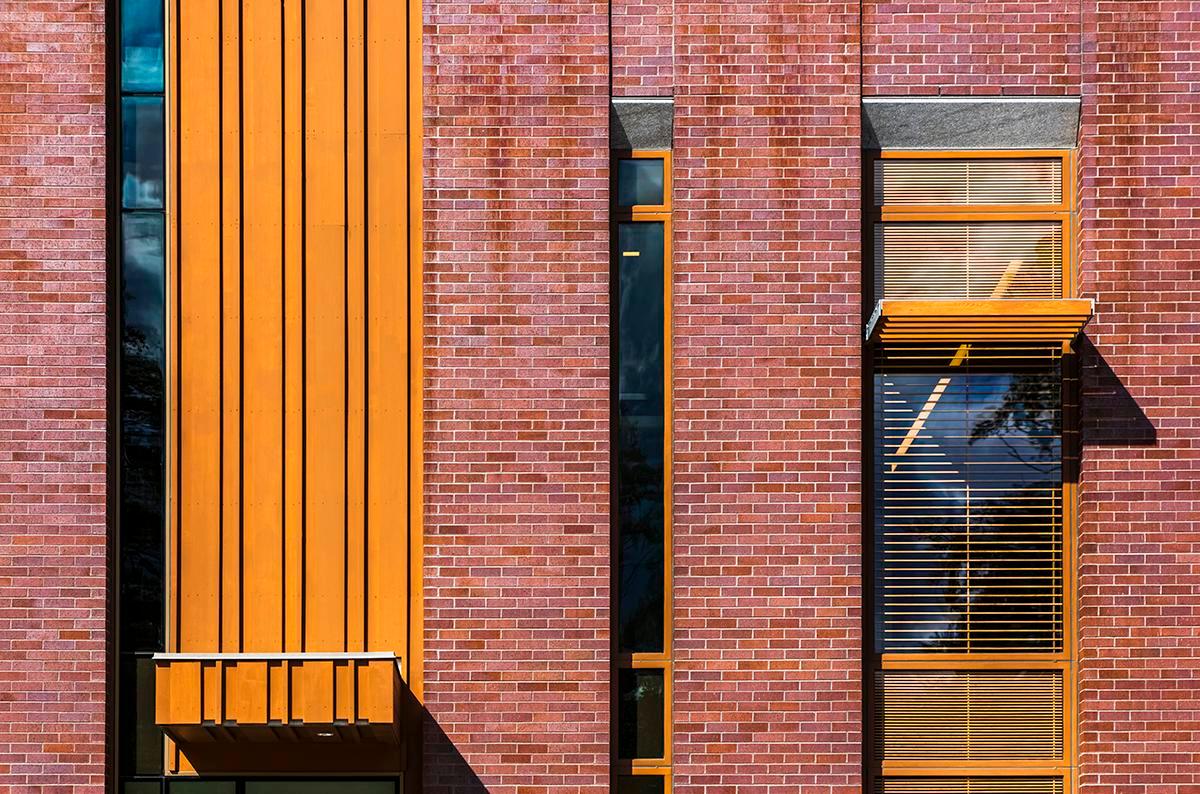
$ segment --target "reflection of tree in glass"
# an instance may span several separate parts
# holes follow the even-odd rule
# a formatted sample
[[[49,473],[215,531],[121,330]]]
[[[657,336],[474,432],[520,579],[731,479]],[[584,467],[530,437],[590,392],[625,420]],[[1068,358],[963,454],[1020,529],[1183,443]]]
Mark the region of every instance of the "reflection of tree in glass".
[[[121,561],[122,618],[125,623],[123,645],[128,650],[157,650],[159,645],[160,605],[162,596],[163,468],[164,381],[160,347],[150,342],[141,328],[126,325],[123,336],[121,371],[121,454],[122,458],[121,509],[122,552]]]
[[[662,443],[661,433],[638,426],[640,418],[621,415],[618,425],[618,524],[620,535],[620,575],[618,585],[620,608],[620,646],[627,650],[656,650],[662,648],[663,624],[663,520],[664,474],[662,466],[648,461],[645,453],[646,435],[657,435],[650,442]]]
[[[1000,406],[995,409],[990,416],[977,422],[971,432],[970,443],[989,437],[1002,437],[1006,430],[1038,447],[1038,456],[1043,459],[1051,457],[1061,431],[1060,413],[1061,399],[1057,374],[1043,373],[1020,374],[1013,377]]]

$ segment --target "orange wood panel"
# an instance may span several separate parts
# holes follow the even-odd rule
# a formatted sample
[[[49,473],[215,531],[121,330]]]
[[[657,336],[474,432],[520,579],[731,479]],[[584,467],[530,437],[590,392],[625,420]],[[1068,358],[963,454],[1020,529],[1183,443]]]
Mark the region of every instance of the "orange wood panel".
[[[177,603],[170,605],[176,618],[174,647],[184,650],[215,650],[219,644],[220,532],[220,248],[220,185],[212,178],[220,164],[219,70],[220,45],[217,0],[195,1],[178,7],[180,23],[179,54],[178,205],[179,209],[178,274],[178,437],[173,449],[178,457],[177,499],[179,507],[174,546],[177,554],[176,583]]]
[[[241,214],[241,46],[240,0],[222,0],[220,24],[221,32],[221,161],[220,165],[221,195],[221,344],[222,356],[221,383],[221,464],[222,470],[221,503],[221,650],[240,651],[242,546],[241,529],[241,311],[242,305]]]
[[[284,651],[300,651],[303,643],[304,429],[304,349],[305,329],[304,306],[304,218],[303,214],[304,152],[302,0],[283,0],[283,84],[282,113],[284,120],[282,151],[284,164],[283,187],[283,223],[284,392],[283,551]]]
[[[366,574],[365,544],[366,430],[366,343],[365,324],[366,300],[365,179],[366,175],[365,114],[365,0],[346,0],[346,196],[347,218],[346,250],[347,398],[346,439],[346,651],[366,650],[365,582]]]
[[[244,317],[243,350],[244,367],[243,418],[243,536],[244,560],[243,651],[275,651],[282,648],[283,565],[282,548],[283,466],[283,283],[281,239],[282,229],[282,96],[280,6],[253,2],[244,5],[242,42],[245,68],[253,78],[245,81],[243,90],[244,192]]]
[[[405,675],[412,693],[418,702],[423,698],[423,538],[423,368],[424,362],[423,303],[423,129],[422,78],[423,71],[422,8],[421,0],[410,0],[407,4],[407,39],[408,67],[405,81],[408,87],[408,186],[410,234],[408,256],[409,271],[408,334],[409,356],[408,445],[408,488],[409,586],[407,634],[408,640]],[[414,730],[419,732],[422,721],[420,712],[412,714]],[[420,787],[420,765],[416,765],[414,776],[415,786]]]
[[[409,206],[403,186],[408,183],[407,82],[395,73],[396,54],[405,51],[406,19],[403,5],[385,0],[367,0],[367,114],[370,124],[367,134],[367,344],[367,498],[366,509],[367,647],[405,654],[407,594],[395,574],[408,568],[406,461],[394,451],[409,447],[407,424],[409,412],[408,290]]]
[[[329,651],[345,649],[346,437],[346,269],[344,78],[343,3],[331,1],[306,5],[306,141],[306,272],[306,391],[305,433],[306,457],[304,645],[305,651]]]
[[[420,8],[380,0],[284,1],[202,0],[176,4],[180,124],[175,132],[180,166],[173,178],[173,298],[178,326],[177,397],[175,521],[172,528],[171,650],[194,652],[386,650],[403,657],[409,680],[420,672],[420,554],[421,484],[420,451],[421,327],[420,208],[420,137]],[[392,693],[383,704],[371,694],[396,673],[380,663],[325,668],[215,661],[196,666],[197,707],[210,720],[282,719],[293,708],[352,719],[368,700],[378,722],[395,711]]]

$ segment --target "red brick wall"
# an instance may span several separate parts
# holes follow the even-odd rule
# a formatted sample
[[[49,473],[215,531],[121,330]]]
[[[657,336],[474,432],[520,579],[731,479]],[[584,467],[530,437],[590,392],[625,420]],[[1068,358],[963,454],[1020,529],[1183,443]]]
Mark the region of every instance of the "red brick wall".
[[[939,94],[1077,94],[1080,86],[1080,0],[986,0],[959,2],[864,0],[863,5],[863,90],[866,95]]]
[[[1200,791],[1200,526],[1200,216],[1200,111],[1195,92],[1200,79],[1200,15],[1193,2],[1104,2],[1088,3],[1085,31],[1083,159],[1084,234],[1083,291],[1098,301],[1098,316],[1087,332],[1098,352],[1086,361],[1084,388],[1085,442],[1081,493],[1081,781],[1084,794]]]
[[[612,93],[616,96],[671,96],[674,84],[674,52],[673,48],[674,0],[611,0],[612,70]]]
[[[578,0],[546,6],[437,0],[425,3],[426,209],[426,703],[429,713],[424,767],[428,792],[608,792],[609,733],[608,192],[608,4]]]
[[[104,56],[103,1],[0,4],[0,782],[4,792],[103,792],[105,693],[105,407]]]
[[[861,693],[860,290],[858,3],[742,2],[731,15],[728,2],[676,2],[677,79],[675,157],[675,390],[674,777],[676,792],[860,792]]]

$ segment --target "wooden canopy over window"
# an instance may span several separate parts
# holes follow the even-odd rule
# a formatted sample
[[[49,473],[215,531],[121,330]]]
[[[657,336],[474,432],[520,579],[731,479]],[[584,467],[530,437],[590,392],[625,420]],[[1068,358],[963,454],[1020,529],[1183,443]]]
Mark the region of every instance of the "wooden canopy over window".
[[[885,343],[950,341],[955,342],[1024,342],[1069,343],[1076,339],[1093,315],[1093,300],[1076,298],[1053,300],[880,300],[867,326],[866,334],[868,341]]]

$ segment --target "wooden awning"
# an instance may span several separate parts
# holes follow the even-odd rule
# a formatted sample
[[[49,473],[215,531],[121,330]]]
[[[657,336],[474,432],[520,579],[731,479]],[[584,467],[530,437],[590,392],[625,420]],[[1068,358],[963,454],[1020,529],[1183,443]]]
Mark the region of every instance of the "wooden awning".
[[[210,757],[234,768],[284,754],[291,757],[320,755],[329,744],[342,747],[338,754],[371,758],[371,763],[395,764],[386,758],[397,754],[401,745],[400,716],[404,683],[399,658],[389,653],[164,653],[155,655],[155,721],[194,760]],[[239,746],[240,760],[219,747]]]
[[[878,343],[946,342],[1020,342],[1069,343],[1079,335],[1093,314],[1093,301],[1089,299],[1053,299],[1039,300],[992,299],[984,300],[880,300],[866,327],[866,339]]]

